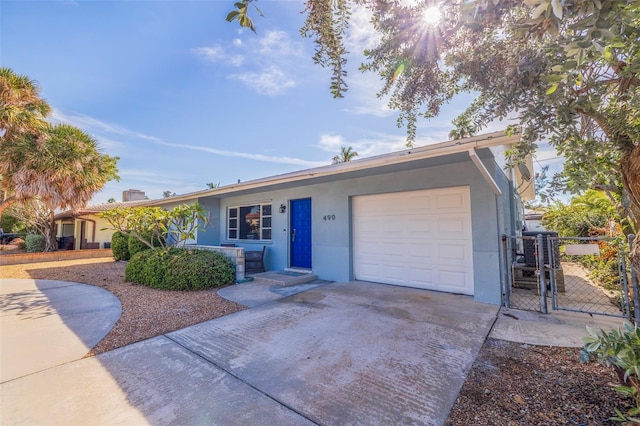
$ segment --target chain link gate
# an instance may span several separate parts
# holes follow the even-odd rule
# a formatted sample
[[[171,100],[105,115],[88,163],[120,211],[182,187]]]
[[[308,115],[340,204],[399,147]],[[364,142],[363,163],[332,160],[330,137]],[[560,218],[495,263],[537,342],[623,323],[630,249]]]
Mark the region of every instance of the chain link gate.
[[[503,305],[510,308],[539,311],[545,313],[552,309],[629,318],[640,315],[637,282],[629,279],[628,245],[619,240],[600,237],[587,238],[571,237],[559,237],[553,232],[529,233],[518,236],[503,236],[504,259],[507,263],[505,285],[503,289]],[[594,265],[598,265],[597,269],[589,268]]]

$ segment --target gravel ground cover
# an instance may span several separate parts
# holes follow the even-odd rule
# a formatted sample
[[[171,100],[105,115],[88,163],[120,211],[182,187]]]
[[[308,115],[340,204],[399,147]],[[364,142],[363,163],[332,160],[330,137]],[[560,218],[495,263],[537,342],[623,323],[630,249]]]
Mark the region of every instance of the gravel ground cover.
[[[460,394],[451,411],[446,425],[596,425],[619,424],[608,419],[614,414],[615,406],[625,411],[631,403],[630,399],[622,397],[612,390],[618,380],[612,369],[594,363],[580,364],[577,357],[578,350],[571,348],[544,347],[487,339],[469,374]],[[36,263],[0,267],[0,278],[24,278],[64,280],[100,286],[116,295],[122,303],[123,314],[112,330],[87,356],[90,356],[191,325],[239,311],[246,308],[219,297],[214,290],[191,292],[175,292],[152,289],[124,281],[125,262],[116,262],[109,258]]]

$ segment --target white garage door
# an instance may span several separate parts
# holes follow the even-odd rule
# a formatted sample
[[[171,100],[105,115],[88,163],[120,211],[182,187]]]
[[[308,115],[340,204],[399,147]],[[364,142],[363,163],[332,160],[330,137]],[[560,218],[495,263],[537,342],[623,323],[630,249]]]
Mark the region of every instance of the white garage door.
[[[473,295],[474,286],[473,279],[471,214],[469,187],[460,187],[382,194],[354,197],[353,204],[354,273],[357,280],[361,280]]]

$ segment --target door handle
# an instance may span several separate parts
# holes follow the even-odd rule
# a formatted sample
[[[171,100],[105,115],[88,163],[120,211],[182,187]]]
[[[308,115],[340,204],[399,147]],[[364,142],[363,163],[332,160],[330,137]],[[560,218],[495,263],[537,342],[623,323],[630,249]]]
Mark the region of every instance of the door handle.
[[[291,242],[295,242],[296,233],[296,229],[293,229],[292,231],[291,238]]]

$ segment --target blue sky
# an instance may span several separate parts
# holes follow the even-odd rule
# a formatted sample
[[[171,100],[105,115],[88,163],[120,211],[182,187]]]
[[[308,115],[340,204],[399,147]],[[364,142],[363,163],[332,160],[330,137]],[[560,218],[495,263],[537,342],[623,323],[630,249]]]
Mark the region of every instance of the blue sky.
[[[386,108],[386,102],[374,96],[381,85],[377,76],[356,71],[362,58],[357,54],[374,40],[365,13],[355,13],[347,43],[350,52],[349,91],[344,99],[333,99],[329,91],[330,70],[312,64],[313,42],[298,35],[303,19],[301,1],[262,1],[257,3],[266,18],[255,17],[257,34],[225,21],[226,14],[233,9],[233,0],[199,1],[1,1],[0,6],[0,63],[39,82],[43,96],[54,109],[52,120],[77,125],[97,139],[103,152],[119,157],[120,182],[112,181],[94,197],[92,204],[120,198],[122,191],[131,188],[142,190],[151,198],[161,198],[164,191],[183,193],[206,189],[207,182],[227,184],[328,164],[342,146],[351,146],[363,157],[403,149],[407,134],[396,126],[397,113]],[[460,97],[446,107],[438,118],[420,122],[416,146],[447,140],[453,118],[465,109],[471,98]],[[537,155],[542,165],[549,164],[554,153],[545,150]],[[482,132],[500,130],[509,123],[494,123]]]

